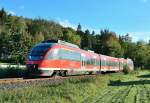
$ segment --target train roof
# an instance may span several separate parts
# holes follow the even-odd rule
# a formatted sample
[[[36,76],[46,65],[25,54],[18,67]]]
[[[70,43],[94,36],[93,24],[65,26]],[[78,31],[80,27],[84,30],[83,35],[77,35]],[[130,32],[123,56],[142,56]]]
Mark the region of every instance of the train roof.
[[[108,58],[115,61],[119,60],[124,61],[128,61],[126,60],[131,61],[132,61],[132,60],[128,58],[126,59],[122,58],[118,58],[114,57],[101,54],[98,54],[93,51],[89,50],[87,50],[87,51],[79,48],[79,46],[71,43],[60,40],[56,40],[50,39],[49,40],[45,40],[38,44],[36,45],[51,45],[55,43],[55,44],[59,44],[70,47],[77,48],[79,49],[77,50],[79,50],[83,53],[85,53],[89,55],[92,55],[90,54],[95,55],[99,55],[103,58],[106,59],[104,58],[108,59]]]
[[[118,62],[119,60],[119,58],[109,56],[105,55],[99,54],[100,55],[102,60],[109,60]]]
[[[76,45],[71,43],[60,40],[47,40],[40,42],[43,43],[57,43],[63,45],[64,45],[75,48],[79,48],[80,47]]]

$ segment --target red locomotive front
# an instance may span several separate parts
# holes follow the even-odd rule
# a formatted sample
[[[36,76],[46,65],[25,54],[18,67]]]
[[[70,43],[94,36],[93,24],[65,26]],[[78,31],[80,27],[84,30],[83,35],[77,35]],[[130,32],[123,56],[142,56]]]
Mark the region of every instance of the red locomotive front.
[[[52,65],[54,61],[49,60],[50,58],[54,58],[56,56],[53,54],[57,53],[57,48],[55,52],[55,43],[41,43],[39,44],[32,48],[32,49],[28,57],[27,65],[28,71],[29,74],[36,75],[50,75],[54,72],[53,71],[49,71],[48,69],[50,64],[51,65]],[[55,66],[57,66],[56,64]]]
[[[68,73],[72,73],[72,75],[75,71],[78,72],[81,66],[80,59],[80,50],[76,45],[70,44],[69,43],[64,45],[66,42],[60,41],[49,40],[45,41],[42,41],[44,42],[40,43],[34,47],[33,48],[30,53],[28,58],[27,65],[28,70],[29,74],[36,75],[46,76],[50,76],[54,74],[65,75],[66,75],[68,71]]]

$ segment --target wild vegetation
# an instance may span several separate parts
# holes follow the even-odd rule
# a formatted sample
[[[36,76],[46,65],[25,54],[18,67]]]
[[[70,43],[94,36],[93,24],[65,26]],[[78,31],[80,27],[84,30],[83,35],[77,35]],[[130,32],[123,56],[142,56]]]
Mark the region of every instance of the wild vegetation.
[[[29,88],[12,90],[0,90],[0,102],[5,103],[3,102],[20,103],[18,102],[25,103],[31,102],[34,103],[84,103],[133,103],[149,103],[150,101],[150,85],[149,87],[150,81],[150,76],[149,71],[135,71],[126,75],[122,73],[118,73],[106,75],[98,76],[94,78],[83,78],[79,79],[71,78],[69,80],[65,81],[65,83],[60,85],[54,86],[37,87],[37,86]]]
[[[4,68],[0,67],[0,78],[14,78],[25,77],[27,74],[27,69],[26,68],[14,67],[10,67]]]
[[[27,60],[27,55],[33,46],[43,40],[50,39],[59,39],[63,40],[79,45],[81,48],[86,50],[89,49],[101,54],[108,55],[116,57],[125,58],[131,58],[134,62],[135,66],[141,68],[150,68],[150,42],[146,43],[141,41],[136,42],[132,42],[132,38],[127,34],[124,36],[120,36],[118,37],[116,33],[108,30],[107,29],[101,30],[100,29],[100,33],[95,33],[93,30],[91,34],[88,29],[84,31],[83,32],[82,27],[79,23],[77,30],[75,30],[69,27],[67,29],[56,22],[39,18],[33,19],[22,17],[17,16],[9,14],[2,8],[0,11],[0,62],[17,63],[25,64],[26,58]]]

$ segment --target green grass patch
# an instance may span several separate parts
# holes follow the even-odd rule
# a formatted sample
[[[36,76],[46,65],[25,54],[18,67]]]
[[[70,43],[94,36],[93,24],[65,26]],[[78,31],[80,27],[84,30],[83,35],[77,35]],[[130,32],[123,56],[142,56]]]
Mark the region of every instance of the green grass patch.
[[[138,101],[142,101],[143,98],[141,98],[142,93],[145,93],[144,98],[145,100],[149,102],[149,98],[146,93],[149,93],[150,87],[148,84],[150,80],[149,78],[142,78],[137,76],[142,75],[150,73],[149,71],[140,71],[136,71],[131,74],[124,75],[124,73],[116,73],[99,76],[93,77],[95,78],[90,77],[86,78],[71,78],[65,81],[63,84],[55,86],[47,86],[39,87],[35,86],[28,88],[13,90],[0,90],[0,102],[25,103],[30,103],[28,102],[37,103],[103,103],[101,102],[108,103],[118,103],[120,102],[131,103],[130,101],[134,102]],[[111,84],[112,80],[117,85]]]

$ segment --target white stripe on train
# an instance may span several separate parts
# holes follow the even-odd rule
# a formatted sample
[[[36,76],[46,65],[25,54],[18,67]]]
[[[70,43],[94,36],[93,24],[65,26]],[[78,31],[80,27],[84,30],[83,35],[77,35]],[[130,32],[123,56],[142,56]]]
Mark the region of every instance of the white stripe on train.
[[[69,70],[78,71],[119,71],[119,69],[89,69],[81,68],[83,69],[70,68],[37,68],[40,70],[66,70],[71,71]]]

